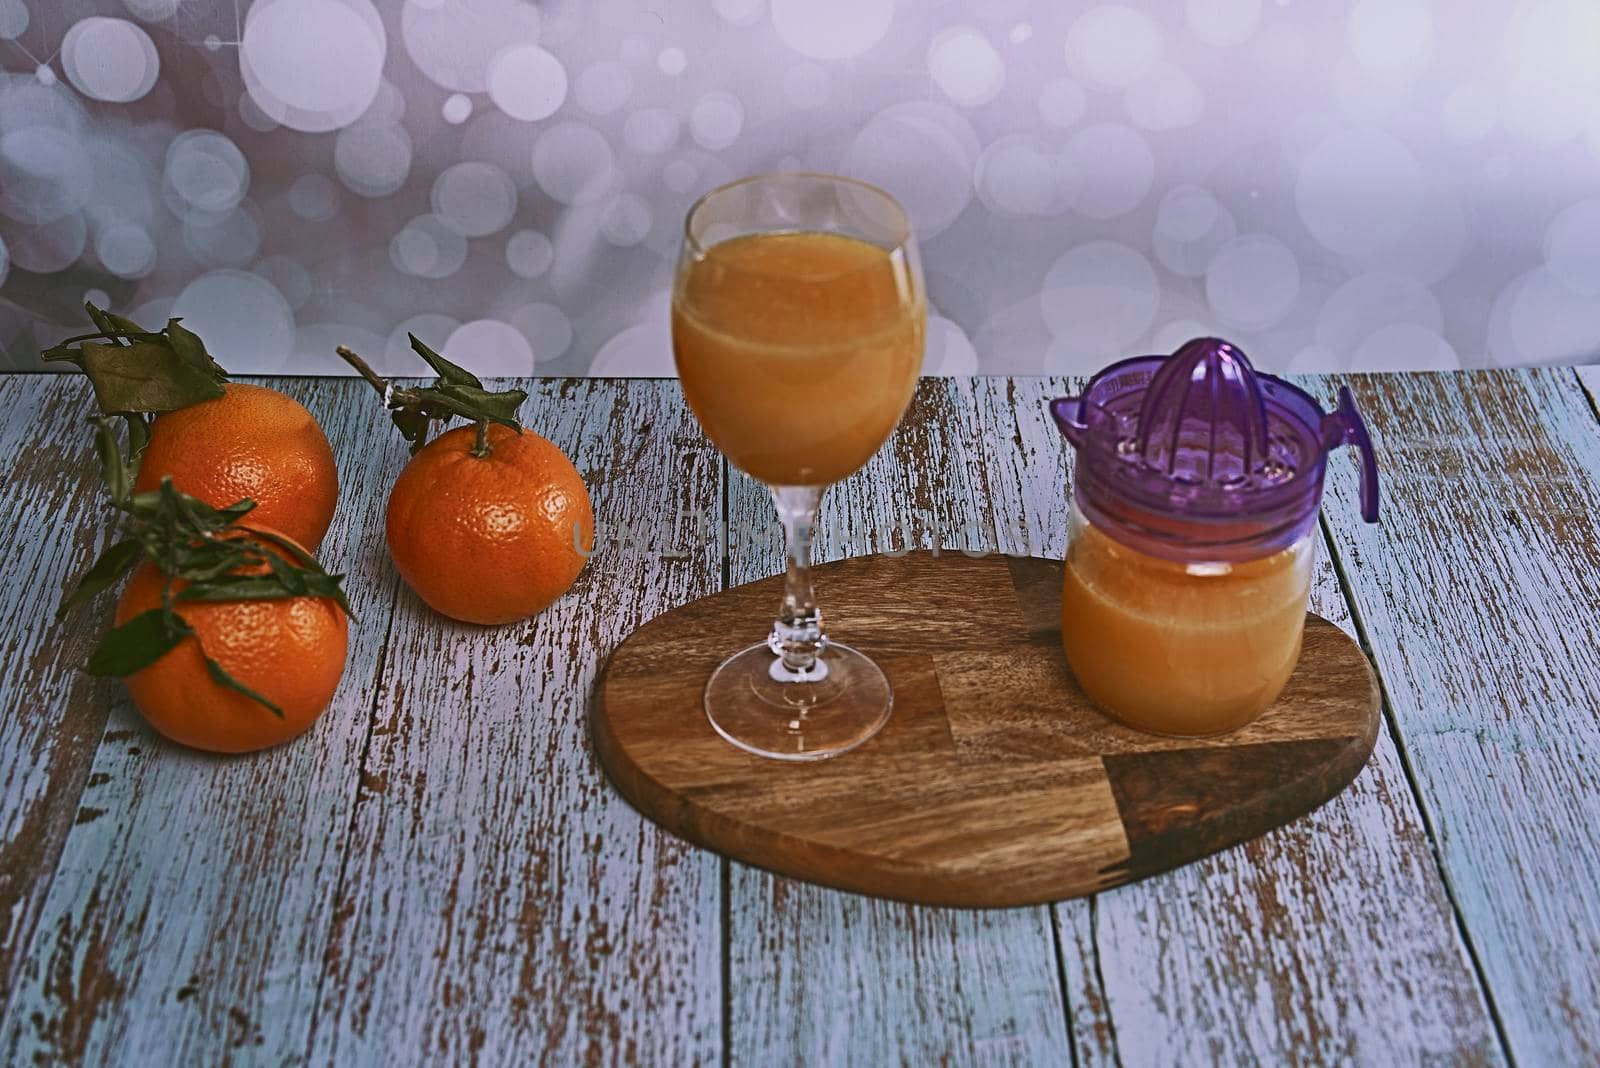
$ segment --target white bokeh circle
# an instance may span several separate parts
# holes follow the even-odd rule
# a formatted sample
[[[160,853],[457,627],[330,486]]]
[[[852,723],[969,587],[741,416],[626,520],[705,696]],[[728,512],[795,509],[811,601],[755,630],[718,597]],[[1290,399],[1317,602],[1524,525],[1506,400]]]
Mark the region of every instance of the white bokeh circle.
[[[1439,301],[1425,285],[1408,276],[1384,272],[1374,272],[1355,277],[1344,283],[1327,298],[1316,319],[1314,333],[1317,346],[1330,354],[1343,365],[1369,336],[1380,330],[1398,324],[1408,324],[1433,332],[1442,330],[1443,316]]]
[[[22,223],[41,224],[69,215],[87,206],[95,193],[94,164],[82,138],[71,131],[48,125],[24,125],[0,134],[0,213]]]
[[[541,189],[552,198],[564,204],[575,205],[594,203],[606,197],[617,185],[618,175],[611,147],[605,137],[592,127],[576,122],[564,122],[544,129],[535,143],[532,158],[534,176]]]
[[[963,329],[952,320],[936,314],[930,314],[927,321],[926,344],[922,374],[936,376],[967,376],[977,374],[979,370],[978,355],[972,342]]]
[[[1095,360],[1098,367],[1127,355],[1126,347],[1143,335],[1153,321],[1159,302],[1159,285],[1154,269],[1141,253],[1125,245],[1103,239],[1075,246],[1058,258],[1045,275],[1039,296],[1041,313],[1055,341],[1046,357],[1046,373],[1075,369],[1074,360]]]
[[[601,233],[607,242],[618,247],[630,247],[644,241],[651,231],[653,217],[649,202],[635,193],[623,193],[611,200],[602,212],[600,223]]]
[[[526,279],[538,278],[548,271],[554,260],[554,246],[546,235],[538,230],[519,230],[508,238],[505,253],[507,263],[514,274]]]
[[[1158,208],[1152,244],[1157,259],[1167,270],[1184,277],[1197,278],[1203,276],[1217,252],[1238,234],[1234,216],[1208,191],[1200,186],[1185,184],[1174,187],[1163,196]]]
[[[1015,134],[998,139],[985,149],[978,162],[974,180],[979,197],[990,210],[1001,215],[1054,215],[1063,210],[1065,197],[1055,154],[1042,138],[1029,134]]]
[[[291,211],[300,218],[310,221],[321,222],[329,220],[337,214],[339,206],[338,190],[335,184],[323,174],[310,173],[298,177],[290,186],[287,197]]]
[[[1201,120],[1205,103],[1203,91],[1183,69],[1169,62],[1161,61],[1156,64],[1146,76],[1128,88],[1125,98],[1129,114],[1135,124],[1146,130],[1158,131],[1190,127]]]
[[[658,69],[669,76],[675,77],[684,73],[687,68],[687,55],[681,48],[670,47],[661,51],[657,58]]]
[[[123,0],[124,7],[136,18],[148,22],[162,21],[171,17],[176,13],[182,0]]]
[[[248,9],[238,53],[244,85],[254,105],[276,122],[302,132],[326,132],[347,126],[365,112],[379,92],[388,42],[381,18],[369,0],[260,0]]]
[[[413,158],[413,145],[405,127],[399,125],[379,126],[359,125],[341,130],[335,140],[335,170],[343,184],[353,192],[365,197],[374,198],[387,196],[401,188],[409,176]]]
[[[1217,47],[1230,47],[1244,42],[1254,34],[1260,21],[1262,0],[1185,0],[1185,15],[1189,30],[1202,42]]]
[[[1434,26],[1428,0],[1360,0],[1353,9],[1347,27],[1347,35],[1352,54],[1368,71],[1393,78],[1415,75],[1425,67],[1432,56],[1434,44]]]
[[[732,145],[738,138],[743,126],[744,109],[737,97],[730,93],[718,91],[704,95],[695,102],[690,112],[689,123],[690,132],[695,141],[708,150],[717,151]]]
[[[1600,300],[1570,287],[1546,267],[1539,267],[1518,277],[1501,292],[1492,309],[1487,340],[1491,356],[1501,365],[1538,365],[1593,362],[1600,347]]]
[[[566,314],[557,305],[541,302],[535,302],[518,307],[512,314],[509,321],[527,340],[536,364],[558,359],[568,351],[574,338],[574,330]]]
[[[1443,371],[1461,370],[1462,363],[1454,348],[1437,331],[1415,323],[1397,322],[1381,327],[1366,337],[1355,350],[1351,361],[1346,369],[1352,372],[1388,371],[1397,369]]]
[[[257,256],[262,242],[261,222],[248,201],[228,212],[217,214],[194,212],[185,218],[181,228],[183,245],[197,264],[207,267],[243,267]]]
[[[1066,64],[1073,75],[1092,87],[1100,89],[1123,89],[1143,78],[1163,55],[1164,43],[1160,24],[1146,12],[1120,5],[1102,4],[1083,12],[1068,28],[1065,43]]]
[[[472,101],[468,95],[460,93],[455,93],[448,96],[441,107],[441,115],[450,125],[458,125],[464,123],[471,115],[473,110]]]
[[[464,323],[453,331],[445,343],[445,351],[451,360],[472,368],[474,372],[485,377],[524,376],[532,374],[535,360],[533,351],[523,334],[511,324],[492,319],[479,319]]]
[[[389,249],[391,262],[399,271],[419,277],[437,280],[454,275],[465,262],[468,251],[466,239],[432,214],[415,217],[391,239]]]
[[[671,149],[680,137],[681,124],[677,115],[669,109],[651,107],[632,112],[623,123],[623,139],[628,148],[642,155],[659,155]]]
[[[447,4],[407,0],[401,14],[401,35],[408,55],[420,71],[441,88],[460,93],[486,92],[492,59],[510,44],[537,42],[541,25],[539,7],[521,0],[454,0]]]
[[[287,256],[278,255],[264,258],[253,265],[253,271],[269,281],[285,299],[292,309],[297,310],[306,304],[313,292],[313,281],[308,271],[297,261]]]
[[[1231,327],[1247,329],[1262,329],[1280,322],[1292,309],[1300,290],[1300,268],[1293,252],[1281,241],[1269,235],[1255,234],[1236,238],[1220,248],[1208,266],[1205,277],[1207,301],[1216,316]]]
[[[1072,206],[1075,211],[1090,218],[1105,220],[1124,215],[1137,206],[1151,189],[1155,174],[1155,158],[1144,137],[1130,127],[1108,122],[1085,127],[1070,136],[1061,152],[1062,165],[1073,175],[1076,192]]]
[[[30,21],[29,12],[23,0],[0,0],[0,40],[14,40],[19,37],[26,31]],[[0,264],[0,281],[4,278],[4,267]]]
[[[1543,248],[1546,265],[1552,275],[1574,292],[1600,297],[1600,199],[1589,199],[1568,206],[1553,219],[1546,231]]]
[[[632,91],[632,77],[625,64],[619,61],[606,60],[595,63],[587,67],[579,74],[574,92],[578,105],[588,112],[598,115],[608,115],[623,107],[627,102]]]
[[[981,31],[971,26],[956,26],[941,31],[929,45],[927,56],[928,69],[935,84],[955,104],[971,107],[985,104],[998,95],[1004,85],[1006,69],[1000,54]]]
[[[676,371],[672,355],[670,332],[665,321],[631,326],[619,332],[601,346],[591,362],[589,373],[596,376],[642,377],[675,377]]]
[[[947,228],[964,211],[973,194],[972,176],[982,148],[976,134],[962,115],[945,105],[919,102],[895,105],[871,119],[852,142],[841,162],[842,173],[896,191],[920,236],[929,238]]]
[[[225,366],[247,365],[266,372],[281,367],[293,349],[295,332],[294,315],[286,300],[270,282],[256,273],[230,269],[207,272],[190,282],[175,299],[170,315],[183,318],[185,326],[205,338],[208,350]]]
[[[11,262],[14,267],[40,274],[49,274],[64,270],[73,265],[86,250],[88,234],[87,222],[82,211],[76,211],[44,223],[35,225],[25,230],[12,229],[4,236],[8,242]]]
[[[133,22],[118,18],[91,16],[73,24],[62,40],[60,58],[68,79],[76,89],[94,99],[114,103],[127,103],[144,97],[156,83],[160,69],[159,55],[148,33]]]
[[[1295,198],[1300,217],[1313,236],[1328,249],[1346,255],[1361,256],[1379,252],[1399,242],[1417,221],[1425,190],[1421,169],[1409,148],[1390,133],[1376,127],[1352,127],[1334,133],[1311,150],[1301,164],[1295,185]]]
[[[1157,328],[1152,336],[1151,347],[1152,354],[1166,355],[1174,352],[1184,344],[1195,339],[1207,337],[1214,337],[1223,332],[1214,322],[1208,320],[1190,319],[1177,319],[1168,322]]]
[[[432,188],[431,199],[434,215],[452,229],[466,237],[484,237],[504,229],[514,217],[517,206],[517,190],[509,176],[496,165],[479,161],[465,161],[451,166],[439,175]]]
[[[186,208],[208,213],[219,213],[229,211],[242,200],[249,187],[251,177],[249,164],[241,151],[227,136],[214,130],[196,129],[183,132],[173,139],[166,152],[164,168],[165,182]]]
[[[765,0],[714,0],[714,7],[718,15],[731,24],[738,26],[751,26],[762,19]]]
[[[492,60],[487,80],[487,91],[492,102],[502,111],[513,118],[527,122],[543,120],[554,114],[565,100],[568,84],[565,68],[554,54],[536,45],[520,44],[503,49]]]
[[[136,279],[144,277],[154,269],[157,261],[157,249],[148,232],[142,227],[129,223],[120,223],[103,228],[97,233],[94,243],[95,253],[107,270],[123,279]]]
[[[888,31],[894,16],[895,0],[771,0],[771,15],[773,26],[781,40],[795,51],[812,59],[823,60],[847,59],[864,54],[880,41]]]

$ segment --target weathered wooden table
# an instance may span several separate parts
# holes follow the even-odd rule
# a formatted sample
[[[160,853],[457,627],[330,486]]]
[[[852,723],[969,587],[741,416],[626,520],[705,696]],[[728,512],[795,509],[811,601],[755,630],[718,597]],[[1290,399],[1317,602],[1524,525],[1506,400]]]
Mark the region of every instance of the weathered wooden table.
[[[673,381],[534,381],[525,415],[586,473],[601,526],[601,549],[571,594],[533,621],[494,630],[455,625],[429,612],[397,580],[382,546],[383,499],[406,456],[367,389],[354,380],[281,381],[321,418],[339,454],[342,500],[322,557],[344,573],[358,617],[342,689],[307,737],[255,757],[219,759],[177,749],[145,728],[118,687],[75,672],[91,644],[85,621],[51,622],[64,586],[106,541],[105,512],[87,453],[88,388],[79,379],[15,375],[0,380],[0,436],[11,473],[1,486],[0,980],[6,1007],[0,1060],[137,1064],[902,1063],[1600,1063],[1600,424],[1583,383],[1600,392],[1595,372],[1547,371],[1356,378],[1384,465],[1384,525],[1358,522],[1353,461],[1332,462],[1315,607],[1365,643],[1386,686],[1386,724],[1373,759],[1351,790],[1311,816],[1253,843],[1146,882],[1048,908],[972,913],[903,906],[794,883],[687,846],[642,820],[609,787],[588,749],[585,705],[598,664],[631,628],[674,604],[778,570],[781,550],[764,489],[729,469],[701,436]],[[1068,460],[1042,405],[1078,381],[927,380],[891,445],[827,499],[823,557],[917,545],[1060,554]]]

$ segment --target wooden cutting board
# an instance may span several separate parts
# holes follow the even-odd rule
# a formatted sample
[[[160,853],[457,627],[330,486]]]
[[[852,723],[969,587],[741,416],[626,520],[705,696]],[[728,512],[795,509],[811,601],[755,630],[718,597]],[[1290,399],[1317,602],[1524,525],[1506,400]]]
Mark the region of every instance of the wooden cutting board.
[[[1078,896],[1161,872],[1257,836],[1319,806],[1352,782],[1373,748],[1380,710],[1380,690],[1365,655],[1349,637],[1319,616],[1308,614],[1302,659],[1280,699],[1255,723],[1228,735],[1199,740],[1153,737],[1118,725],[1097,712],[1078,689],[1059,645],[1060,562],[1040,559],[919,553],[851,558],[814,569],[830,635],[876,658],[894,686],[894,715],[881,733],[853,752],[814,764],[770,761],[745,753],[717,736],[703,714],[702,687],[723,657],[764,637],[782,593],[778,575],[681,606],[641,626],[616,649],[597,683],[591,716],[596,753],[620,791],[646,816],[692,842],[756,866],[841,889],[936,905],[974,907],[1017,906]]]

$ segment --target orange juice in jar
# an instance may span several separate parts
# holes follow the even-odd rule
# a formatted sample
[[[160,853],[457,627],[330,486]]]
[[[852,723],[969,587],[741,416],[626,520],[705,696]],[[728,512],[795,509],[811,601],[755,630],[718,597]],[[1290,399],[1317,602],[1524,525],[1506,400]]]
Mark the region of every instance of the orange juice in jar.
[[[1051,412],[1078,453],[1061,607],[1063,649],[1083,691],[1106,713],[1131,727],[1159,734],[1196,736],[1226,732],[1253,721],[1279,696],[1299,657],[1309,591],[1326,453],[1348,443],[1361,450],[1363,517],[1376,522],[1378,506],[1375,458],[1365,428],[1348,390],[1342,390],[1338,410],[1325,414],[1310,396],[1286,382],[1255,372],[1240,350],[1218,339],[1196,339],[1169,357],[1143,357],[1113,365],[1095,377],[1082,397],[1054,400]]]

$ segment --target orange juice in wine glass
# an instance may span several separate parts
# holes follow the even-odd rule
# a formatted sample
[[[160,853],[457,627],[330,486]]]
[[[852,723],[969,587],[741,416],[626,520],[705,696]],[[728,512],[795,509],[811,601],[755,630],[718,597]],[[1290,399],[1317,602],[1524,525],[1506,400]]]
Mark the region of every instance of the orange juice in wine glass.
[[[886,723],[893,691],[884,672],[865,653],[826,639],[809,572],[812,534],[823,490],[860,468],[892,433],[912,395],[922,364],[926,306],[913,235],[903,209],[887,193],[865,184],[824,174],[779,174],[752,178],[713,190],[690,209],[671,307],[674,355],[685,396],[705,432],[735,467],[768,484],[785,531],[787,564],[783,600],[767,640],[732,655],[710,676],[704,708],[712,727],[728,741],[758,755],[787,760],[814,760],[837,755],[865,742]]]
[[[715,245],[688,263],[673,308],[673,347],[685,396],[707,434],[735,466],[772,486],[826,485],[852,474],[880,447],[899,420],[915,386],[922,362],[925,314],[905,254],[853,236],[812,230],[745,234]]]

